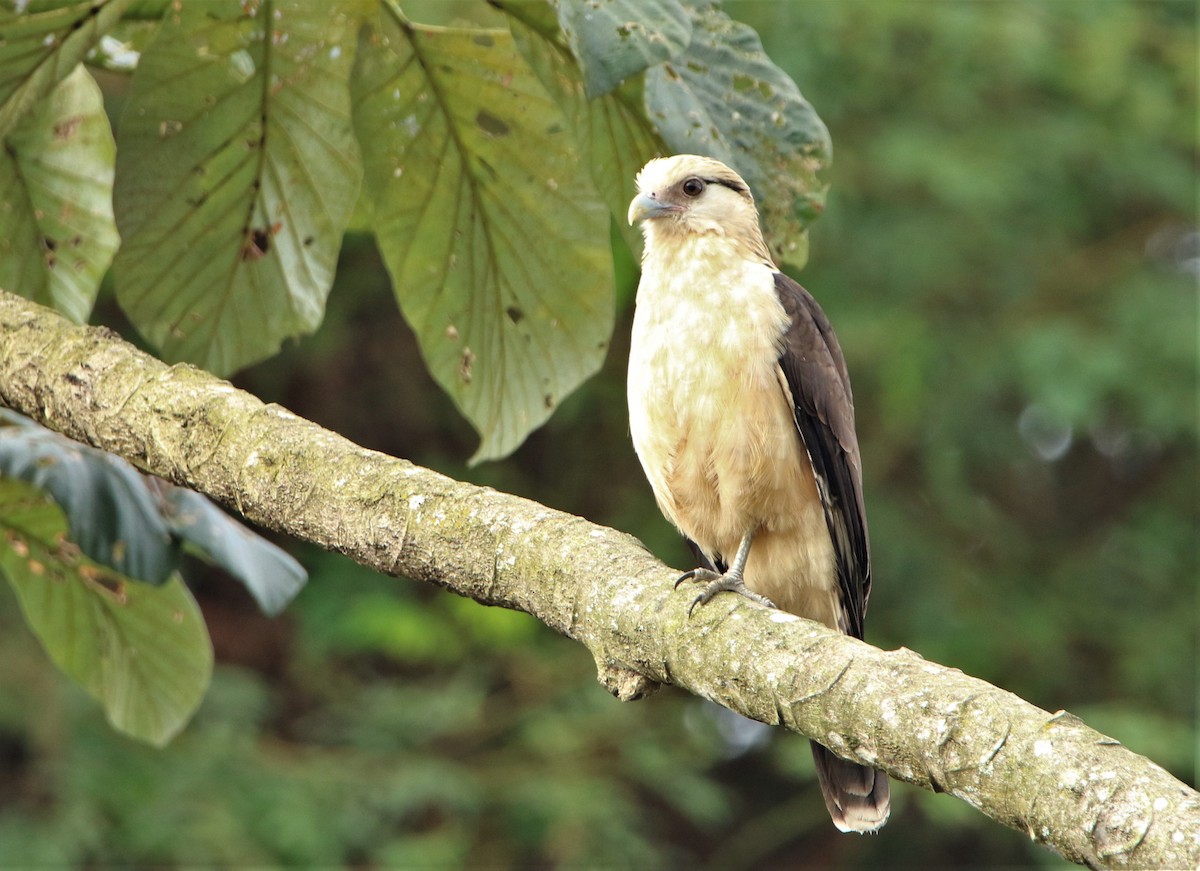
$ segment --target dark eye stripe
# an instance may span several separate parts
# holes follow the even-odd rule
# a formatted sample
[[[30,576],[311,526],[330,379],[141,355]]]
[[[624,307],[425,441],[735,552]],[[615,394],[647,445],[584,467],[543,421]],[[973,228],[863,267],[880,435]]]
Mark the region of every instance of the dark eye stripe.
[[[713,177],[703,178],[701,179],[709,184],[716,184],[721,185],[740,194],[744,194],[749,192],[747,187],[733,180],[729,179]]]

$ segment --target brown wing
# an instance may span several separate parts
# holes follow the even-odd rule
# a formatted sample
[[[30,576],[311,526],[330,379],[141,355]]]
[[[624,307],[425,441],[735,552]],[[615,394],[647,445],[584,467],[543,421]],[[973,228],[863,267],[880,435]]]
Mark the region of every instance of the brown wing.
[[[843,631],[861,639],[871,580],[868,533],[862,493],[860,454],[854,427],[853,399],[845,362],[837,339],[826,316],[812,296],[796,282],[782,273],[775,273],[775,288],[791,323],[783,339],[779,362],[792,395],[797,428],[813,467],[835,553],[836,569],[843,610]]]

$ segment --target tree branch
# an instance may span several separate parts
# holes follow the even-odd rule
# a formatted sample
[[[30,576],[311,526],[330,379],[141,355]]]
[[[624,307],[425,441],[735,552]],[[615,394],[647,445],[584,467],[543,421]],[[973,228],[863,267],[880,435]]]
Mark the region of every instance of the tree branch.
[[[0,402],[66,435],[124,457],[144,470],[203,493],[259,524],[338,552],[381,572],[431,582],[487,604],[522,610],[591,650],[602,682],[622,700],[639,698],[668,682],[758,720],[815,737],[845,757],[884,768],[891,776],[934,791],[947,792],[1074,861],[1096,867],[1194,868],[1200,865],[1200,795],[1153,763],[1063,712],[1050,714],[1001,689],[903,650],[886,652],[794,616],[763,608],[732,596],[719,598],[687,619],[691,592],[673,592],[674,573],[632,537],[521,498],[453,480],[427,469],[368,450],[188,365],[167,366],[100,328],[76,327],[47,309],[0,290]]]

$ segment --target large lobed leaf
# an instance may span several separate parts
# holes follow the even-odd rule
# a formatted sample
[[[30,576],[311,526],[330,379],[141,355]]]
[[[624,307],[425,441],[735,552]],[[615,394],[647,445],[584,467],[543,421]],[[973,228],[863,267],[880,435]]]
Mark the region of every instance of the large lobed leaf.
[[[118,242],[112,206],[114,143],[99,87],[82,66],[60,81],[4,135],[0,156],[0,286],[56,309],[78,323],[87,320],[99,285],[113,258]]]
[[[118,134],[116,216],[124,242],[115,264],[118,300],[139,330],[169,359],[184,359],[225,374],[274,353],[284,338],[315,330],[321,319],[343,233],[355,201],[361,172],[351,127],[348,87],[357,19],[339,3],[212,1],[171,6],[155,40],[142,56]]]
[[[807,256],[806,225],[823,210],[825,187],[816,176],[829,162],[831,147],[827,128],[791,79],[770,60],[754,30],[731,19],[713,5],[688,6],[692,21],[692,37],[687,49],[675,58],[647,69],[645,76],[645,109],[671,151],[706,154],[737,168],[751,186],[762,214],[765,234],[776,260],[802,266]]]
[[[474,461],[502,456],[512,451],[603,359],[614,318],[609,218],[571,139],[562,113],[517,52],[510,33],[422,27],[407,22],[393,7],[384,13],[382,29],[361,42],[354,84],[357,130],[363,144],[367,187],[373,197],[377,238],[404,313],[416,333],[429,368],[483,438]]]
[[[55,664],[100,701],[113,727],[147,742],[162,746],[176,734],[196,710],[210,681],[213,661],[212,648],[198,606],[178,577],[159,587],[142,584],[90,561],[66,537],[66,525],[60,509],[28,485],[10,478],[0,478],[0,568],[16,592],[25,618]]]
[[[554,0],[558,28],[568,44],[582,71],[586,97],[591,100],[609,93],[623,81],[650,66],[669,59],[689,44],[692,25],[688,13],[677,0]]]

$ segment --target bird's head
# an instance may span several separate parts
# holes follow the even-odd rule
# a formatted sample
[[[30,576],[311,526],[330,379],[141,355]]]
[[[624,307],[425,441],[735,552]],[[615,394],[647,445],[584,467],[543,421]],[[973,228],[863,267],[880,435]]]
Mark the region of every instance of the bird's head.
[[[694,155],[678,155],[650,160],[636,177],[638,192],[631,202],[628,215],[630,224],[641,222],[648,245],[691,235],[718,235],[743,243],[754,252],[769,258],[762,238],[756,207],[748,185],[735,171],[715,159]]]

